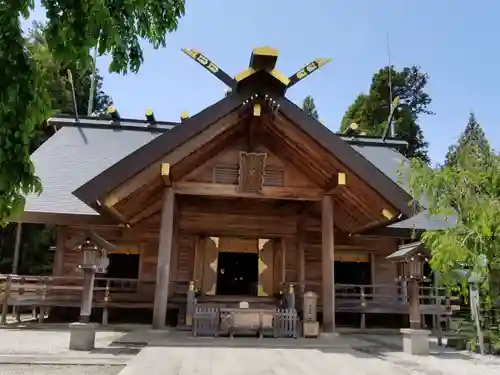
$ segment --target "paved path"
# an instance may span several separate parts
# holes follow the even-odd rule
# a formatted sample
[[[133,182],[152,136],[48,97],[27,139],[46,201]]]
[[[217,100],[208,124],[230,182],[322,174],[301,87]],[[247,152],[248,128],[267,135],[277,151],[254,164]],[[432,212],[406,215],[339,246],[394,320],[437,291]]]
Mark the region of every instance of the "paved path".
[[[398,348],[401,343],[400,337],[387,335],[353,335],[323,338],[318,340],[294,340],[242,338],[228,339],[193,338],[186,334],[150,331],[146,327],[133,333],[117,332],[98,332],[95,351],[87,352],[77,352],[68,350],[69,334],[66,329],[51,328],[46,324],[43,329],[0,329],[0,375],[117,375],[153,375],[157,374],[168,375],[248,375],[352,375],[500,375],[500,358],[491,358],[443,350],[428,357],[416,357],[403,354]],[[146,343],[150,345],[135,355],[140,350],[126,347],[132,343]],[[121,342],[121,347],[109,346],[113,342]]]
[[[135,375],[140,374],[157,375],[161,374],[190,375],[206,374],[221,375],[322,375],[327,374],[346,375],[500,375],[500,361],[487,362],[474,360],[466,356],[460,359],[443,356],[414,357],[398,352],[382,353],[374,347],[372,352],[338,348],[332,350],[324,349],[290,349],[250,348],[168,347],[150,347],[143,349],[118,375]]]

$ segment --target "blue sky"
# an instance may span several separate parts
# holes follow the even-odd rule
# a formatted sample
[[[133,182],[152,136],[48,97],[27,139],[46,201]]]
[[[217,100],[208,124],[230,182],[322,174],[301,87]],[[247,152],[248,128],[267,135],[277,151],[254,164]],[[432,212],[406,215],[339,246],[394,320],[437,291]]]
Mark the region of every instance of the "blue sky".
[[[204,53],[229,74],[234,75],[247,67],[251,51],[256,46],[269,45],[279,50],[278,69],[288,76],[307,63],[319,57],[330,57],[333,61],[291,89],[287,94],[290,99],[299,104],[306,95],[313,95],[322,121],[333,130],[337,131],[345,110],[360,92],[367,91],[373,73],[388,63],[386,35],[389,30],[392,62],[397,68],[417,64],[431,77],[427,89],[433,100],[431,108],[437,115],[422,117],[421,122],[433,163],[442,161],[449,145],[454,143],[466,124],[469,110],[473,110],[495,148],[500,150],[500,117],[498,91],[500,79],[496,72],[500,64],[500,2],[493,0],[425,0],[410,2],[391,0],[342,0],[274,1],[188,0],[186,16],[180,22],[179,30],[168,37],[167,49],[155,50],[144,44],[145,63],[137,75],[120,76],[107,73],[108,57],[98,58],[98,65],[103,74],[105,91],[111,95],[122,116],[131,117],[142,117],[145,109],[152,108],[157,118],[163,120],[178,120],[181,112],[186,111],[192,115],[221,98],[224,93],[225,86],[181,52],[181,48],[194,48]],[[39,6],[31,18],[43,19],[44,11]]]

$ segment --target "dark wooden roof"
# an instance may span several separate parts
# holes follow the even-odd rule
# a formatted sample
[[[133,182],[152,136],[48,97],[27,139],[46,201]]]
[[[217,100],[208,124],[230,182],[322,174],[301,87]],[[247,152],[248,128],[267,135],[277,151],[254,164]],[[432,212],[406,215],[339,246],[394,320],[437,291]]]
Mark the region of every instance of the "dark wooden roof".
[[[409,204],[412,200],[411,196],[386,175],[356,151],[342,139],[319,122],[315,120],[286,98],[282,96],[276,88],[269,83],[275,78],[266,72],[262,71],[247,78],[247,82],[243,82],[234,93],[202,111],[179,125],[166,132],[110,167],[74,191],[74,195],[90,206],[94,206],[97,200],[167,154],[223,117],[243,106],[251,96],[257,94],[266,95],[269,91],[278,107],[277,111],[297,125],[320,145],[334,156],[343,164],[382,196],[390,202],[406,217],[412,216],[412,210]],[[277,79],[276,86],[281,83]]]

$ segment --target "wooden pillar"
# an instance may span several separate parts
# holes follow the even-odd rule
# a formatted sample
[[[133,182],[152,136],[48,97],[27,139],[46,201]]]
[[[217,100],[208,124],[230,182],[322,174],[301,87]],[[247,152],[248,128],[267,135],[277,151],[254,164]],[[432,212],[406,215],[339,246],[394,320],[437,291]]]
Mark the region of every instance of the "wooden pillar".
[[[322,202],[322,288],[323,332],[335,332],[335,308],[334,265],[334,228],[333,205],[333,201],[331,196],[324,196]]]
[[[12,269],[12,273],[14,274],[18,274],[18,270],[20,254],[21,249],[22,231],[22,224],[20,221],[17,225],[16,230],[15,245],[13,257]]]
[[[65,242],[67,238],[67,233],[65,227],[57,227],[56,242],[56,248],[54,256],[54,260],[52,272],[53,276],[60,276],[64,274],[64,262],[65,246]]]
[[[174,205],[175,198],[173,188],[167,187],[165,191],[163,204],[162,208],[158,255],[157,272],[154,301],[153,322],[153,328],[158,329],[165,327],[166,315],[168,299],[170,272],[170,261],[172,248]]]
[[[287,252],[286,240],[285,238],[281,238],[280,242],[281,248],[281,283],[282,287],[285,286],[286,282],[286,250]]]
[[[300,306],[303,312],[303,299],[305,292],[305,259],[304,238],[304,234],[305,218],[303,214],[298,218],[297,225],[296,250],[297,260],[299,288],[298,287]]]

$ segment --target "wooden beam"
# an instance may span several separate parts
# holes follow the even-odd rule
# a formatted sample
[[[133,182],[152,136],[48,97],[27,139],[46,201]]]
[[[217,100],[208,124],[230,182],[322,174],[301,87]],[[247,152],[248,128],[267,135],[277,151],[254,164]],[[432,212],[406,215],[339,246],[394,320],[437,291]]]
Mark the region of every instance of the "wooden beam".
[[[149,183],[153,180],[158,177],[158,172],[159,164],[166,162],[170,164],[171,168],[177,163],[200,148],[202,146],[210,142],[224,133],[232,127],[240,123],[241,117],[239,113],[235,112],[223,118],[192,138],[187,141],[182,145],[163,157],[151,166],[143,170],[122,185],[113,190],[108,196],[112,196],[115,202],[112,205],[125,198],[143,186]]]
[[[173,186],[176,193],[184,195],[211,196],[240,198],[275,199],[280,199],[306,201],[320,201],[325,193],[322,189],[289,187],[276,187],[264,186],[261,193],[244,193],[239,191],[237,185],[218,184],[190,182],[174,182]]]
[[[346,173],[340,172],[332,176],[332,177],[327,183],[325,186],[325,190],[327,191],[327,194],[333,194],[335,191],[337,187],[347,185],[347,180]]]
[[[127,218],[119,211],[113,206],[118,202],[118,201],[115,196],[111,195],[105,199],[104,204],[102,204],[98,200],[98,205],[99,205],[108,213],[119,221],[124,224],[129,225]]]
[[[161,211],[162,203],[161,201],[160,201],[153,204],[141,211],[130,219],[130,224],[135,225],[140,222],[147,219],[158,212]]]
[[[162,163],[161,166],[161,176],[166,187],[167,186],[172,186],[172,182],[170,172],[170,164],[168,163]]]
[[[160,329],[166,326],[166,316],[168,300],[170,275],[170,266],[173,238],[174,201],[175,199],[174,190],[170,187],[166,187],[163,203],[159,241],[158,259],[153,314],[153,328]]]
[[[323,317],[323,332],[335,332],[335,289],[334,285],[335,281],[334,272],[334,223],[333,200],[331,196],[325,196],[322,201],[322,295]]]

